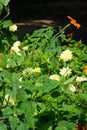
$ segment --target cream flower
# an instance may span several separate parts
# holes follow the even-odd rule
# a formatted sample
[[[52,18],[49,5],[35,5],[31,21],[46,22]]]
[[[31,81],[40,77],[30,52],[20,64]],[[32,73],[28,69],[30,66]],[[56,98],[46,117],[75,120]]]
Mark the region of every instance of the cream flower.
[[[21,43],[20,41],[16,41],[11,48],[11,51],[13,51],[18,55],[20,56],[21,55],[19,47]]]
[[[33,68],[29,67],[31,68],[27,68],[23,70],[22,74],[25,75],[29,75],[33,73]]]
[[[68,50],[63,51],[60,56],[60,59],[64,60],[65,62],[71,60],[72,59],[72,55],[73,56],[71,51],[67,49]]]
[[[17,31],[17,26],[18,25],[14,24],[10,26],[9,25],[9,30],[13,32]]]
[[[20,46],[21,42],[20,41],[16,41],[13,45],[13,46],[18,47]]]
[[[83,76],[77,76],[76,79],[77,82],[80,82],[87,81],[87,77]]]
[[[52,74],[54,75],[50,75],[49,79],[50,77],[50,79],[59,81],[60,80],[60,76],[56,74]]]
[[[22,82],[22,77],[21,78],[20,76],[19,81]]]
[[[5,95],[3,105],[6,105],[8,102],[12,104],[13,105],[15,105],[15,101],[14,100],[11,96],[12,95],[9,94]]]
[[[27,51],[29,47],[30,46],[25,46],[24,45],[23,50]]]
[[[60,75],[65,77],[70,75],[72,72],[72,71],[69,67],[65,67],[67,68],[60,69]]]
[[[0,71],[4,70],[2,69],[4,68],[0,67]]]
[[[20,49],[18,47],[14,46],[12,48],[11,46],[11,51],[14,51],[17,55],[21,56]]]
[[[72,92],[76,92],[76,89],[74,85],[70,84],[69,87]]]
[[[38,68],[33,69],[33,72],[38,73],[42,72],[41,71],[41,68],[37,67]]]

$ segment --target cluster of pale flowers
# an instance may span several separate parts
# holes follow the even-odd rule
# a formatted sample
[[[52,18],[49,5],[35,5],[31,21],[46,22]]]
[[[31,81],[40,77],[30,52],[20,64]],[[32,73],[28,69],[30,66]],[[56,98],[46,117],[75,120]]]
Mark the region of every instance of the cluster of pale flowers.
[[[59,74],[56,74],[50,75],[50,79],[60,81],[61,80],[61,76],[66,77],[66,76],[70,76],[72,73],[72,69],[68,67],[62,67],[64,68],[60,69]],[[71,60],[73,57],[72,50],[71,52],[68,48],[67,50],[63,51],[60,56],[60,59],[64,61],[64,62],[71,61]],[[77,76],[75,81],[78,82],[80,82],[87,81],[87,77],[85,76]],[[72,92],[75,92],[76,91],[76,87],[72,84],[70,84],[69,87]]]
[[[50,75],[50,79],[58,80],[59,81],[61,76],[65,77],[70,75],[72,72],[71,68],[67,67],[65,68],[60,69],[60,70],[59,74],[61,75],[56,74]]]
[[[15,51],[14,52],[18,55],[21,56],[20,50],[19,47],[21,43],[20,41],[16,41],[11,48],[11,52]]]
[[[24,75],[29,75],[33,73],[40,73],[41,72],[41,68],[39,67],[34,68],[34,69],[30,67],[29,67],[25,69],[24,69],[22,73]]]
[[[82,82],[87,81],[87,77],[83,76],[77,76],[76,79],[77,82]]]
[[[67,67],[63,67],[62,70],[61,68],[59,73],[60,75],[55,74],[50,76],[50,79],[58,80],[59,81],[60,80],[60,76],[65,76],[63,77],[69,76],[72,72],[71,68]],[[67,49],[68,50],[63,51],[60,56],[60,59],[66,62],[67,61],[71,60],[73,56],[72,53],[72,51],[71,51]]]
[[[61,59],[66,62],[67,61],[71,60],[73,56],[72,54],[72,50],[71,52],[68,48],[67,50],[63,51],[60,56],[60,60]]]
[[[70,83],[69,88],[72,92],[76,92],[76,88],[72,83],[71,85]]]
[[[51,79],[55,80],[60,81],[60,75],[54,74],[52,75],[50,75],[50,79]]]
[[[16,41],[11,48],[11,52],[14,51],[17,55],[21,55],[19,47],[21,42],[20,41]],[[12,24],[14,25],[9,26],[9,30],[12,32],[13,32],[17,31],[17,27],[18,28],[16,24]]]

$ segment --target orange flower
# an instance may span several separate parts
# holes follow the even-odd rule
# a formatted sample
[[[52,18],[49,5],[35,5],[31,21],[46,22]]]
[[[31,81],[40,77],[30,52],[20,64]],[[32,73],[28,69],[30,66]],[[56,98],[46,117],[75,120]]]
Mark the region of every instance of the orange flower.
[[[2,56],[2,53],[0,51],[0,56]]]
[[[87,69],[87,65],[83,68]]]
[[[87,74],[87,64],[84,68],[83,72],[86,74]]]
[[[87,73],[87,69],[84,69],[83,71],[86,75]]]
[[[69,22],[79,29],[81,26],[80,24],[76,22],[76,20],[69,16],[66,17],[70,20],[72,20]]]

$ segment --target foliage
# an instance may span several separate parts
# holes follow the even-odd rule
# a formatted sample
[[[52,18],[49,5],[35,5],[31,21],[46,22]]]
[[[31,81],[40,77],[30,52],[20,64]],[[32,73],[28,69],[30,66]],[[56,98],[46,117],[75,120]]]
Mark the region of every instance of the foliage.
[[[55,31],[53,27],[49,27],[40,29],[34,31],[32,35],[26,34],[25,38],[20,42],[14,32],[18,29],[12,25],[11,21],[7,20],[2,20],[0,26],[1,30],[0,35],[1,44],[0,63],[0,129],[3,130],[71,130],[75,130],[75,127],[79,122],[85,124],[87,123],[87,98],[86,100],[87,94],[87,53],[87,45],[82,44],[82,40],[76,41],[70,37],[70,38],[67,37],[65,32],[68,27],[72,25],[70,24],[67,25],[55,35]],[[75,20],[75,26],[78,25]],[[10,1],[5,1],[8,2]]]

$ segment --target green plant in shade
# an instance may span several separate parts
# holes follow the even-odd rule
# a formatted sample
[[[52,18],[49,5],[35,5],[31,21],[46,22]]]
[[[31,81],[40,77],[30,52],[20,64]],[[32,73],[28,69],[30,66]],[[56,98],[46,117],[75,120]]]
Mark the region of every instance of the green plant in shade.
[[[15,29],[11,30],[9,28],[12,24],[13,26],[13,22],[9,19],[8,18],[8,17],[10,13],[9,4],[10,0],[0,0],[0,13],[1,17],[0,22],[0,50],[1,52],[6,51],[8,51],[10,46],[14,43],[12,42],[14,42],[18,39],[16,35],[13,33],[11,32],[17,31]]]
[[[80,25],[72,18],[69,15],[68,18],[72,21],[60,30],[55,35],[55,29],[51,26],[44,28],[39,29],[34,31],[31,35],[27,33],[23,40],[19,42],[18,36],[14,33],[17,29],[17,26],[8,20],[2,19],[0,25],[0,38],[1,42],[0,63],[0,129],[3,130],[71,130],[76,130],[76,126],[79,122],[83,125],[87,124],[87,98],[86,100],[87,94],[87,46],[80,41],[82,40],[76,41],[70,37],[68,38],[66,35],[66,29],[72,24],[79,29]],[[1,7],[7,6],[9,1],[2,1],[0,4]],[[7,2],[7,5],[3,4],[3,2]],[[62,44],[66,43],[66,45]]]

